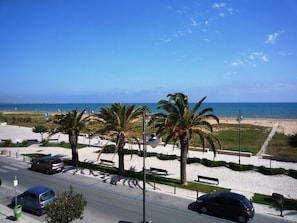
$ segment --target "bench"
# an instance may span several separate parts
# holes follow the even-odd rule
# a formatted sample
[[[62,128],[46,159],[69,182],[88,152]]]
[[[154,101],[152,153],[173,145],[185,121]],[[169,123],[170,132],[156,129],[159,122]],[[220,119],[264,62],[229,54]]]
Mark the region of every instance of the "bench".
[[[151,167],[150,170],[151,173],[157,175],[168,175],[168,171],[164,169],[157,168]]]
[[[59,142],[59,139],[57,138],[49,138],[48,141],[51,142]]]
[[[36,139],[27,139],[26,141],[30,144],[39,144],[39,141]]]
[[[210,177],[198,175],[198,182],[201,182],[201,180],[214,181],[215,181],[218,186],[219,182],[219,179],[217,178]]]
[[[114,166],[115,162],[114,164],[114,161],[105,159],[100,159],[100,163],[98,164],[103,165],[110,166]]]

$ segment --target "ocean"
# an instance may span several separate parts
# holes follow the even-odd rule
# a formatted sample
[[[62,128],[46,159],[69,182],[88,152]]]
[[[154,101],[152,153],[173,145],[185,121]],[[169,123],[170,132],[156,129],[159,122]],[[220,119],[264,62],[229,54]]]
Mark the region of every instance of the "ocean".
[[[199,110],[210,107],[214,109],[213,114],[219,117],[232,117],[236,118],[240,112],[243,117],[248,118],[265,118],[288,119],[297,119],[297,103],[204,103]],[[79,103],[67,103],[63,104],[0,104],[0,111],[19,111],[42,112],[68,112],[74,109],[81,111],[86,108],[88,109],[88,112],[95,113],[99,112],[100,108],[111,105],[107,103],[85,103],[87,104]],[[157,109],[157,103],[121,103],[124,105],[131,104],[135,104],[136,106],[145,105],[150,109],[152,113],[161,111]],[[190,103],[190,107],[194,105],[194,103]]]

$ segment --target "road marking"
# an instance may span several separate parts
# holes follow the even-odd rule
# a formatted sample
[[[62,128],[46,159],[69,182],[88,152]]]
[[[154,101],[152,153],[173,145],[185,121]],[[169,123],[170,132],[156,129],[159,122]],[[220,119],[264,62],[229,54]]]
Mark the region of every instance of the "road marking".
[[[28,163],[12,163],[9,165],[14,166],[20,168],[24,168],[28,167]]]
[[[6,173],[9,172],[8,170],[0,169],[0,172]]]
[[[15,170],[13,171],[20,169],[18,168],[13,167],[11,166],[2,166],[2,168],[8,169],[11,170]]]

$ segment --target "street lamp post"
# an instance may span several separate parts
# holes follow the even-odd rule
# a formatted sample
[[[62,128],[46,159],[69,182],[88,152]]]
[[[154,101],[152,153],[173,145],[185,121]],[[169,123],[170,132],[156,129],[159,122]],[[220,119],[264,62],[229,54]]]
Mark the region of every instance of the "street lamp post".
[[[145,163],[146,155],[146,127],[145,114],[143,114],[143,223],[146,223],[146,167]]]
[[[147,144],[151,145],[154,149],[160,142],[160,140],[155,137],[150,138],[149,141],[150,142],[147,142],[146,129],[146,117],[150,117],[150,114],[147,114],[143,113],[143,221],[141,222],[146,223],[152,223],[152,221],[146,221],[146,163],[145,163],[147,152]]]
[[[239,154],[239,164],[240,166],[241,158],[241,135],[240,131],[241,133],[241,128],[240,123],[241,125],[241,119],[242,121],[243,117],[240,110],[239,109],[238,118],[237,116],[238,126],[238,138]]]

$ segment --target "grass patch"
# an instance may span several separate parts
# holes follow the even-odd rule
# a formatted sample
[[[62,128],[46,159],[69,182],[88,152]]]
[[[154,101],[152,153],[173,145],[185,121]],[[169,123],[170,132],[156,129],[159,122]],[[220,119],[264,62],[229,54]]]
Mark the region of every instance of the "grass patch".
[[[288,161],[297,162],[297,148],[289,145],[288,141],[290,137],[281,133],[276,133],[269,143],[267,147],[267,153],[273,156],[273,159],[278,160]]]
[[[39,146],[42,147],[60,147],[68,149],[71,149],[71,147],[70,143],[63,142],[60,142],[56,143],[46,143]],[[86,147],[86,145],[82,144],[77,144],[77,148],[80,149]]]
[[[241,124],[240,130],[240,134],[241,152],[251,152],[255,156],[265,141],[270,132],[272,128],[268,127],[246,124]],[[214,125],[216,130],[215,134],[221,141],[223,149],[238,151],[238,143],[239,139],[238,124],[224,124]]]
[[[272,196],[255,193],[253,197],[253,202],[256,203],[267,205],[274,207],[280,208],[280,205],[274,202],[272,198]],[[285,198],[284,200],[284,204],[283,208],[285,209],[292,210],[297,210],[297,200],[296,200]]]
[[[9,139],[7,140],[2,140],[1,144],[0,142],[0,147],[26,147],[30,145],[28,141],[25,140],[20,143],[14,143]]]

